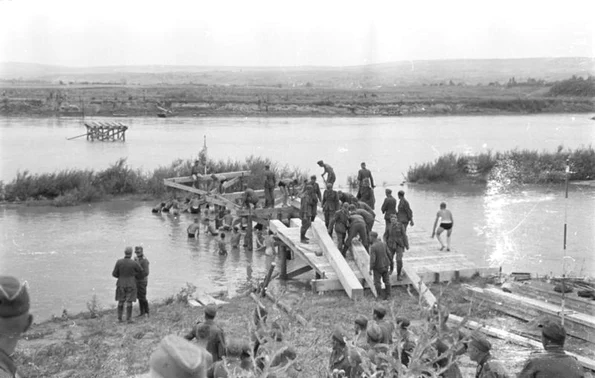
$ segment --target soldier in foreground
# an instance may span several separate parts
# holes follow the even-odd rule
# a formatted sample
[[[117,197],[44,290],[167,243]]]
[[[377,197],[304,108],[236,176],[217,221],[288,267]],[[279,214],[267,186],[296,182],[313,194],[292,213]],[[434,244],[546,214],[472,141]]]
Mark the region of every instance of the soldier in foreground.
[[[352,241],[355,236],[359,236],[363,246],[369,252],[368,235],[366,227],[366,222],[362,216],[351,211],[351,206],[355,205],[347,205],[350,207],[349,224],[349,229],[348,236],[345,243],[344,248],[342,252],[343,256],[346,256],[347,249],[351,248]]]
[[[471,335],[471,339],[468,344],[467,351],[470,359],[478,364],[475,377],[478,378],[510,378],[503,364],[499,361],[493,358],[490,352],[491,348],[491,344],[483,334],[477,331]]]
[[[398,193],[398,197],[397,214],[398,220],[402,223],[406,231],[408,225],[414,226],[413,217],[412,211],[409,202],[405,198],[405,193],[401,189]]]
[[[337,192],[332,189],[333,185],[331,183],[327,183],[325,192],[324,192],[322,200],[322,205],[325,221],[325,225],[331,236],[332,236],[332,228],[329,228],[330,223],[335,213],[339,210],[339,206],[340,206],[338,197]]]
[[[316,204],[313,193],[311,185],[307,185],[304,192],[301,197],[300,217],[302,222],[300,230],[300,242],[305,244],[309,244],[309,239],[305,236],[307,231],[311,227],[312,207],[312,203]]]
[[[243,341],[235,338],[230,340],[225,349],[226,354],[225,358],[214,363],[213,368],[213,378],[244,377],[255,377],[254,367],[246,360],[241,357],[245,349]]]
[[[391,222],[385,230],[384,239],[387,245],[389,251],[390,265],[390,275],[394,270],[394,261],[396,256],[397,274],[397,280],[401,282],[402,278],[403,258],[404,251],[409,249],[408,239],[403,225],[398,220],[396,214],[391,214]]]
[[[32,323],[34,317],[29,313],[30,305],[29,295],[26,282],[21,282],[13,276],[0,276],[0,378],[13,378],[17,376],[17,368],[12,358],[12,356],[15,351],[20,336],[28,330]]]
[[[140,312],[139,316],[149,316],[149,305],[146,297],[147,295],[147,290],[149,270],[149,261],[144,255],[143,246],[135,246],[135,255],[136,253],[135,261],[140,265],[143,270],[142,276],[137,277],[136,281]]]
[[[168,335],[162,339],[157,348],[151,355],[149,363],[150,367],[149,373],[140,377],[145,378],[154,378],[158,377],[177,378],[207,378],[208,361],[207,358],[208,354],[205,349],[195,344],[191,343],[176,335]]]
[[[368,349],[367,337],[367,333],[368,319],[364,316],[360,315],[355,318],[355,336],[353,342],[354,346],[361,349],[366,350]]]
[[[118,260],[116,263],[112,274],[114,278],[117,278],[115,299],[118,301],[117,311],[118,321],[123,322],[122,318],[124,309],[124,305],[126,302],[126,319],[128,323],[132,323],[132,318],[131,320],[133,304],[137,298],[137,289],[136,282],[137,278],[142,278],[144,273],[142,267],[135,261],[131,259],[133,250],[132,247],[125,247],[125,257]]]
[[[341,376],[349,378],[361,377],[361,359],[357,353],[347,346],[344,332],[338,327],[331,333],[332,351],[330,357],[330,361],[329,365],[330,371],[334,376]],[[343,371],[343,375],[341,375],[340,371]]]
[[[518,375],[519,378],[531,378],[535,377],[546,378],[564,377],[565,378],[581,378],[585,377],[583,369],[575,358],[565,353],[564,346],[566,335],[565,328],[556,320],[546,320],[539,325],[542,335],[542,344],[545,351],[533,352]]]
[[[378,238],[378,233],[374,231],[370,233],[370,238],[371,244],[369,249],[370,259],[370,275],[373,275],[374,283],[378,296],[381,292],[381,283],[380,285],[381,278],[385,285],[385,289],[383,295],[383,299],[386,300],[391,296],[391,287],[389,271],[391,263],[390,256],[385,244]]]
[[[348,209],[349,205],[347,203],[343,203],[339,210],[335,212],[328,227],[329,235],[333,236],[332,235],[333,228],[336,234],[337,240],[337,247],[345,258],[346,252],[344,245],[347,233],[349,229],[349,213]]]
[[[373,311],[373,319],[382,331],[382,338],[379,342],[386,344],[393,344],[392,334],[394,330],[394,326],[392,322],[385,320],[384,319],[387,311],[385,307],[381,305],[377,305]]]
[[[205,319],[204,323],[199,321],[188,334],[183,337],[187,340],[191,340],[197,337],[198,329],[202,324],[208,325],[210,329],[209,335],[209,339],[207,343],[206,349],[212,356],[214,362],[221,360],[225,352],[225,339],[223,330],[214,322],[217,311],[216,305],[207,305],[204,311]]]

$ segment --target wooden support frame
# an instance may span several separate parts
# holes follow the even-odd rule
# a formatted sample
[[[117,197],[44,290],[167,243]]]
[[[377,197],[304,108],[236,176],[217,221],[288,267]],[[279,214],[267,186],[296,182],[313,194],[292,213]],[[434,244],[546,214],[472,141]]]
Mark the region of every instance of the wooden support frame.
[[[358,279],[337,248],[330,236],[323,222],[317,218],[312,224],[311,228],[314,234],[319,240],[319,244],[325,256],[328,259],[331,266],[337,275],[345,290],[350,298],[355,299],[363,297],[363,288]]]
[[[206,202],[226,207],[236,212],[240,207],[240,206],[236,204],[224,197],[220,195],[216,194],[212,194],[206,191],[189,186],[177,183],[168,179],[164,179],[164,185],[174,188],[190,192],[204,196]]]
[[[288,273],[286,273],[286,279],[291,279],[308,272],[314,269],[309,265],[307,265],[302,267]]]

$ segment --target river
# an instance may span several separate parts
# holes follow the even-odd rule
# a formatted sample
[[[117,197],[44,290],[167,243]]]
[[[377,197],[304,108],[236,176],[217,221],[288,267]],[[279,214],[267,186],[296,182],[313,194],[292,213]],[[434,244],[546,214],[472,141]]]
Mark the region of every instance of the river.
[[[595,187],[571,185],[567,202],[561,185],[528,186],[515,190],[488,191],[482,186],[444,185],[399,185],[409,166],[432,160],[445,152],[476,153],[487,150],[500,151],[516,148],[555,150],[558,145],[574,148],[590,144],[595,138],[595,123],[585,114],[557,115],[391,118],[131,118],[116,119],[129,125],[126,142],[89,142],[82,138],[69,141],[65,139],[85,132],[78,118],[0,118],[0,180],[10,181],[18,171],[47,172],[68,168],[104,169],[121,157],[126,157],[131,167],[149,170],[177,159],[196,157],[206,134],[210,157],[218,159],[241,159],[253,154],[320,174],[316,160],[323,159],[335,167],[339,185],[345,185],[347,176],[356,174],[361,161],[365,161],[375,176],[377,208],[381,206],[385,187],[405,190],[414,212],[416,226],[430,232],[439,203],[445,201],[453,212],[456,224],[453,234],[453,249],[466,255],[479,265],[502,266],[505,272],[526,271],[543,274],[568,272],[577,275],[595,275]],[[184,231],[193,218],[187,214],[178,218],[150,214],[151,203],[118,200],[66,208],[10,206],[0,207],[0,273],[13,274],[28,280],[32,292],[34,313],[42,318],[60,314],[64,308],[71,312],[83,310],[94,293],[103,307],[112,306],[115,284],[110,272],[126,245],[143,245],[151,264],[149,299],[161,298],[175,293],[188,282],[197,286],[199,291],[238,290],[247,280],[263,277],[263,252],[246,253],[243,249],[221,258],[216,252],[216,240],[203,232],[198,241],[187,241]],[[564,213],[567,208],[568,230],[567,257],[562,265]]]

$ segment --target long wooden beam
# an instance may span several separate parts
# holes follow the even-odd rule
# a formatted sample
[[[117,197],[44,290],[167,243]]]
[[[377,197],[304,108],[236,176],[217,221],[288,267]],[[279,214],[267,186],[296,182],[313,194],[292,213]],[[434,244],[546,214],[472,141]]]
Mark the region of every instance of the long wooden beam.
[[[317,266],[312,264],[298,247],[297,242],[293,240],[284,233],[284,230],[288,228],[280,221],[275,219],[269,222],[269,227],[283,243],[293,251],[296,256],[300,257],[303,261],[307,263],[319,274],[324,274]]]
[[[356,240],[352,241],[351,250],[356,264],[359,269],[362,276],[368,285],[374,297],[378,297],[378,293],[374,285],[373,277],[369,274],[370,268],[369,261],[370,257],[368,253],[360,242]]]
[[[319,244],[325,256],[328,259],[331,266],[337,275],[349,297],[355,299],[363,297],[363,288],[356,276],[339,251],[330,236],[323,222],[317,218],[312,224],[311,228],[314,234],[319,239]]]
[[[403,266],[403,271],[407,276],[413,283],[413,287],[418,293],[426,302],[430,307],[434,305],[437,301],[435,297],[429,289],[411,266]]]
[[[562,294],[529,284],[524,284],[512,283],[511,288],[513,293],[534,298],[559,305],[561,305],[562,299]],[[589,299],[581,298],[571,293],[565,295],[565,308],[590,314],[595,314],[595,301]]]
[[[251,213],[253,216],[265,219],[276,219],[280,216],[285,219],[285,218],[289,218],[293,215],[297,214],[297,211],[292,207],[286,207],[284,208],[262,208],[252,209]],[[248,216],[250,212],[247,208],[235,211],[237,216]]]
[[[222,176],[229,180],[238,177],[243,177],[251,175],[251,171],[236,171],[234,172],[227,172],[215,173],[215,175],[219,177]],[[168,180],[178,183],[190,183],[195,180],[190,176],[184,176],[180,177],[169,178]],[[212,180],[211,175],[213,174],[208,174],[204,175],[199,173],[198,175],[201,180]]]

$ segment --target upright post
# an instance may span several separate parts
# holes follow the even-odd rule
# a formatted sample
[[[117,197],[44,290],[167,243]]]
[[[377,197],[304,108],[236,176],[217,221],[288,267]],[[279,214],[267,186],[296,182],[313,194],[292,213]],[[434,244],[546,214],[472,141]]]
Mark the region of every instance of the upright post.
[[[250,204],[248,204],[249,212],[249,214],[247,218],[247,223],[246,234],[244,239],[248,250],[251,251],[253,250],[253,235],[252,218],[252,214]]]
[[[566,257],[567,235],[567,223],[568,201],[569,173],[570,173],[569,159],[568,157],[566,161],[565,176],[565,204],[564,223],[563,246],[563,259],[562,290],[561,317],[561,322],[564,326],[565,314],[565,303],[566,281],[565,277],[566,269]]]
[[[284,280],[288,279],[287,278],[287,259],[288,249],[289,248],[284,245],[280,245],[279,248],[279,264],[280,278]]]

